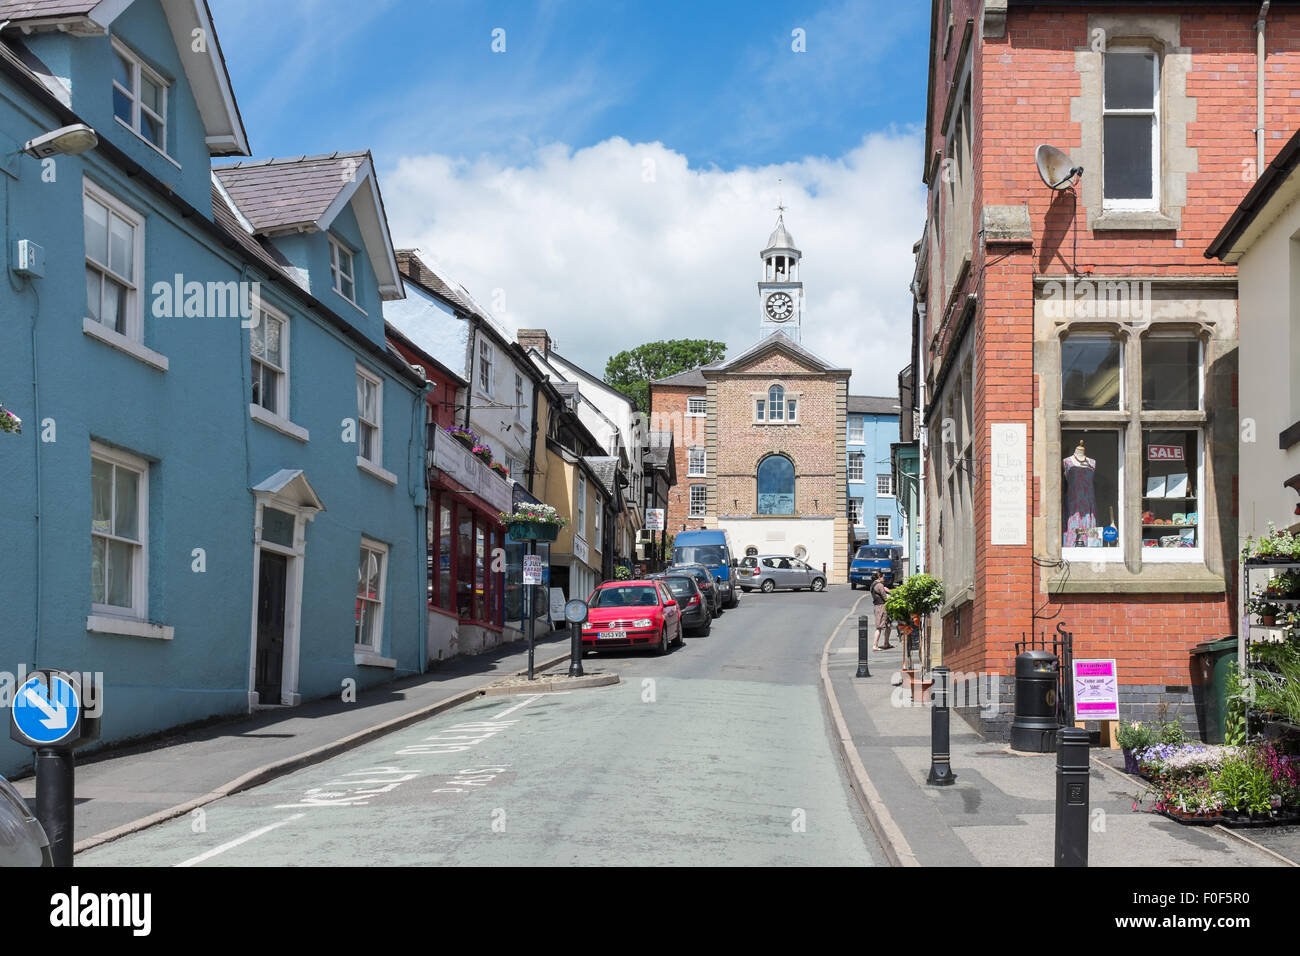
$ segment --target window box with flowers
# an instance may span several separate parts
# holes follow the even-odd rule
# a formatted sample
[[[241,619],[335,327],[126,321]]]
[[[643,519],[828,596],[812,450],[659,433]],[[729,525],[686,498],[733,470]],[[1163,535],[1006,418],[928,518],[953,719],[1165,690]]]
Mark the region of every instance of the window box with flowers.
[[[541,504],[520,504],[513,513],[500,515],[502,521],[507,526],[509,537],[517,541],[528,540],[555,541],[559,531],[567,522],[552,506]]]

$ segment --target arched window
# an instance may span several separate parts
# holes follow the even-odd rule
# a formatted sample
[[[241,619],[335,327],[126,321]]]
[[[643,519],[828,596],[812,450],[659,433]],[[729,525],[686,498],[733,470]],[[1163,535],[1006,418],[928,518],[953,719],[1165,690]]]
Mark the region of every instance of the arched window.
[[[777,515],[793,515],[795,511],[795,475],[794,466],[791,460],[781,455],[770,455],[760,462],[757,471],[758,497],[758,514]]]
[[[784,420],[785,414],[785,395],[783,387],[779,385],[774,385],[770,387],[768,394],[768,421],[779,421]]]

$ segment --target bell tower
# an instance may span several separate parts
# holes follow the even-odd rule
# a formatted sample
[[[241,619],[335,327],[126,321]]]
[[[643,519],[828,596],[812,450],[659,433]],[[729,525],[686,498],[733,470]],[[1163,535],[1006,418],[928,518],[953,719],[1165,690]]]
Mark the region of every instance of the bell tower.
[[[778,219],[765,247],[760,254],[763,264],[763,273],[758,285],[760,300],[760,337],[766,337],[777,331],[783,332],[796,342],[800,341],[804,304],[803,285],[799,275],[801,255],[784,224],[783,218],[784,204],[777,206]]]

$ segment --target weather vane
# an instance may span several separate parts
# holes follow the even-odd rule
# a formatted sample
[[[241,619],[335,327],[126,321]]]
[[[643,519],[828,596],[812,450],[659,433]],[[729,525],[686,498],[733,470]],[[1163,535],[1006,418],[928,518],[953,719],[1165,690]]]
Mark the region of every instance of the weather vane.
[[[783,213],[784,209],[782,193],[782,182],[781,178],[778,178],[778,207],[776,207],[776,211],[778,211],[779,217],[783,218]]]

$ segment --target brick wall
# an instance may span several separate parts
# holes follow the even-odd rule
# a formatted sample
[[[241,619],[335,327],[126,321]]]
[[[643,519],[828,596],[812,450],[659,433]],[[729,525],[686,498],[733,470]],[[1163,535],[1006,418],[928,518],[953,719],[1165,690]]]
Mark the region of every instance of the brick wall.
[[[707,390],[701,386],[673,386],[651,385],[651,429],[669,431],[673,434],[676,483],[669,491],[665,529],[672,534],[682,530],[697,530],[705,527],[701,518],[690,518],[689,493],[690,484],[705,482],[706,479],[688,477],[688,455],[690,446],[705,446],[705,418],[687,416],[688,398],[704,396]],[[709,476],[713,475],[712,462],[707,464]]]

